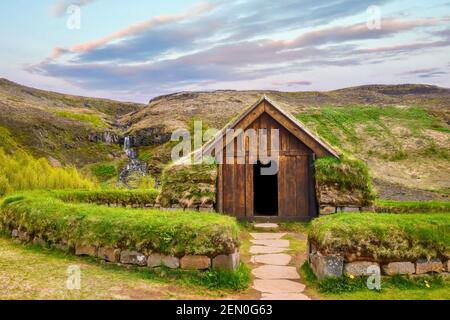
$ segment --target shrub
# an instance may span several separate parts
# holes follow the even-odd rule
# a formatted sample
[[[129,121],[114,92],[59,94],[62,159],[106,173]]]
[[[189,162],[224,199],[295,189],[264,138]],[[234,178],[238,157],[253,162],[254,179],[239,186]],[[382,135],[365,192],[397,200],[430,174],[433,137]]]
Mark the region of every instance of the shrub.
[[[436,258],[447,259],[450,255],[450,215],[437,213],[425,214],[409,214],[353,213],[342,213],[318,218],[313,221],[309,235],[309,239],[323,254],[332,253],[347,256],[357,255],[361,257],[384,261],[416,260],[422,258]]]
[[[215,256],[224,253],[231,253],[238,245],[238,226],[234,218],[214,213],[203,213],[187,211],[171,211],[111,208],[91,204],[67,203],[57,197],[62,194],[56,192],[34,191],[8,197],[1,203],[0,216],[0,223],[6,231],[15,228],[26,231],[31,237],[38,236],[51,243],[66,243],[70,246],[87,244],[133,250],[146,253],[151,252],[181,256],[187,254]]]
[[[7,154],[0,147],[0,196],[10,192],[22,190],[41,189],[91,188],[95,185],[90,181],[82,177],[75,168],[71,167],[65,168],[56,168],[51,166],[45,158],[36,159],[22,151],[18,150],[13,154]]]
[[[117,176],[118,172],[117,173],[117,168],[113,165],[100,164],[92,167],[92,172],[99,180],[104,181],[112,178]]]

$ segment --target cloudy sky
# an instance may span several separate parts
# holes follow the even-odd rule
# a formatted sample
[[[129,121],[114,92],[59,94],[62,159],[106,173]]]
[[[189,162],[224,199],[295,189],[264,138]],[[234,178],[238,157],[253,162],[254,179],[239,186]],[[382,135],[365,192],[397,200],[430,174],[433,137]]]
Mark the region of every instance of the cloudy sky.
[[[187,90],[242,89],[270,89],[290,91],[327,90],[363,84],[382,83],[424,83],[450,87],[450,0],[326,0],[212,0],[208,1],[188,0],[39,0],[1,0],[0,5],[0,76],[30,86],[62,92],[132,101],[145,102],[156,95]]]

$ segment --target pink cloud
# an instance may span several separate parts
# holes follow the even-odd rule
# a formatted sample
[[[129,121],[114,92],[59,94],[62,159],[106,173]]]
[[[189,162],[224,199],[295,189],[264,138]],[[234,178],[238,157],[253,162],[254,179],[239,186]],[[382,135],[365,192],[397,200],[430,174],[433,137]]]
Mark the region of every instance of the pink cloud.
[[[187,12],[177,14],[156,16],[146,21],[131,25],[123,29],[95,40],[88,42],[76,45],[69,49],[54,48],[54,54],[57,50],[60,54],[55,56],[58,57],[62,54],[70,52],[77,53],[84,53],[100,47],[113,41],[134,35],[161,25],[183,21],[183,20],[195,17],[212,10],[218,5],[206,2],[197,5],[191,10]]]

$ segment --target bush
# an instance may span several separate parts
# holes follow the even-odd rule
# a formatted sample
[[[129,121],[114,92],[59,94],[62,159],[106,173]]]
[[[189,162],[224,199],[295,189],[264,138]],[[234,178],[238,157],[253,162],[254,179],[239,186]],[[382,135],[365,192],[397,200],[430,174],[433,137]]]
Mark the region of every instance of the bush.
[[[446,212],[450,212],[450,201],[397,201],[377,200],[375,203],[375,212],[392,213],[419,213],[434,212],[439,213]]]
[[[369,258],[381,261],[386,261],[416,260],[422,258],[434,258],[447,259],[450,255],[450,215],[437,213],[425,214],[405,214],[357,213],[342,213],[318,218],[312,222],[309,239],[322,253],[332,253],[346,256],[357,255],[363,258]]]
[[[90,181],[82,177],[75,168],[71,167],[67,168],[56,168],[51,166],[45,158],[36,159],[22,151],[18,150],[13,154],[7,154],[0,147],[0,197],[9,192],[24,190],[41,189],[93,188],[94,184]]]
[[[0,223],[4,230],[19,229],[27,232],[31,237],[38,236],[51,243],[66,243],[70,246],[86,244],[132,250],[146,253],[155,252],[180,256],[188,254],[213,256],[224,253],[231,253],[238,245],[238,226],[234,218],[214,213],[203,213],[187,211],[170,211],[111,208],[89,204],[79,204],[65,202],[58,197],[64,198],[64,193],[54,192],[36,191],[28,192],[8,197],[2,202],[0,212]],[[72,193],[72,197],[76,198],[80,193]]]

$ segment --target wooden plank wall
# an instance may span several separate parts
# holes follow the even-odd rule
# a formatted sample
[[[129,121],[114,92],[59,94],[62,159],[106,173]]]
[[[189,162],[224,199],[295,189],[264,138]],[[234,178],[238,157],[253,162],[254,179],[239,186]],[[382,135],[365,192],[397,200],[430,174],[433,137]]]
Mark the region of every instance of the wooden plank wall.
[[[278,216],[292,218],[292,217],[307,218],[311,212],[315,210],[315,198],[312,173],[311,166],[312,150],[286,129],[268,113],[263,113],[249,124],[247,119],[242,120],[246,126],[241,128],[264,129],[268,129],[268,142],[270,147],[270,129],[279,129],[280,145],[280,151],[278,179],[278,205],[279,209]],[[254,209],[253,187],[253,164],[249,164],[249,143],[245,140],[244,147],[245,164],[238,164],[235,155],[234,164],[225,163],[219,166],[217,197],[218,210],[239,217],[252,217]],[[234,146],[236,150],[236,140]]]

